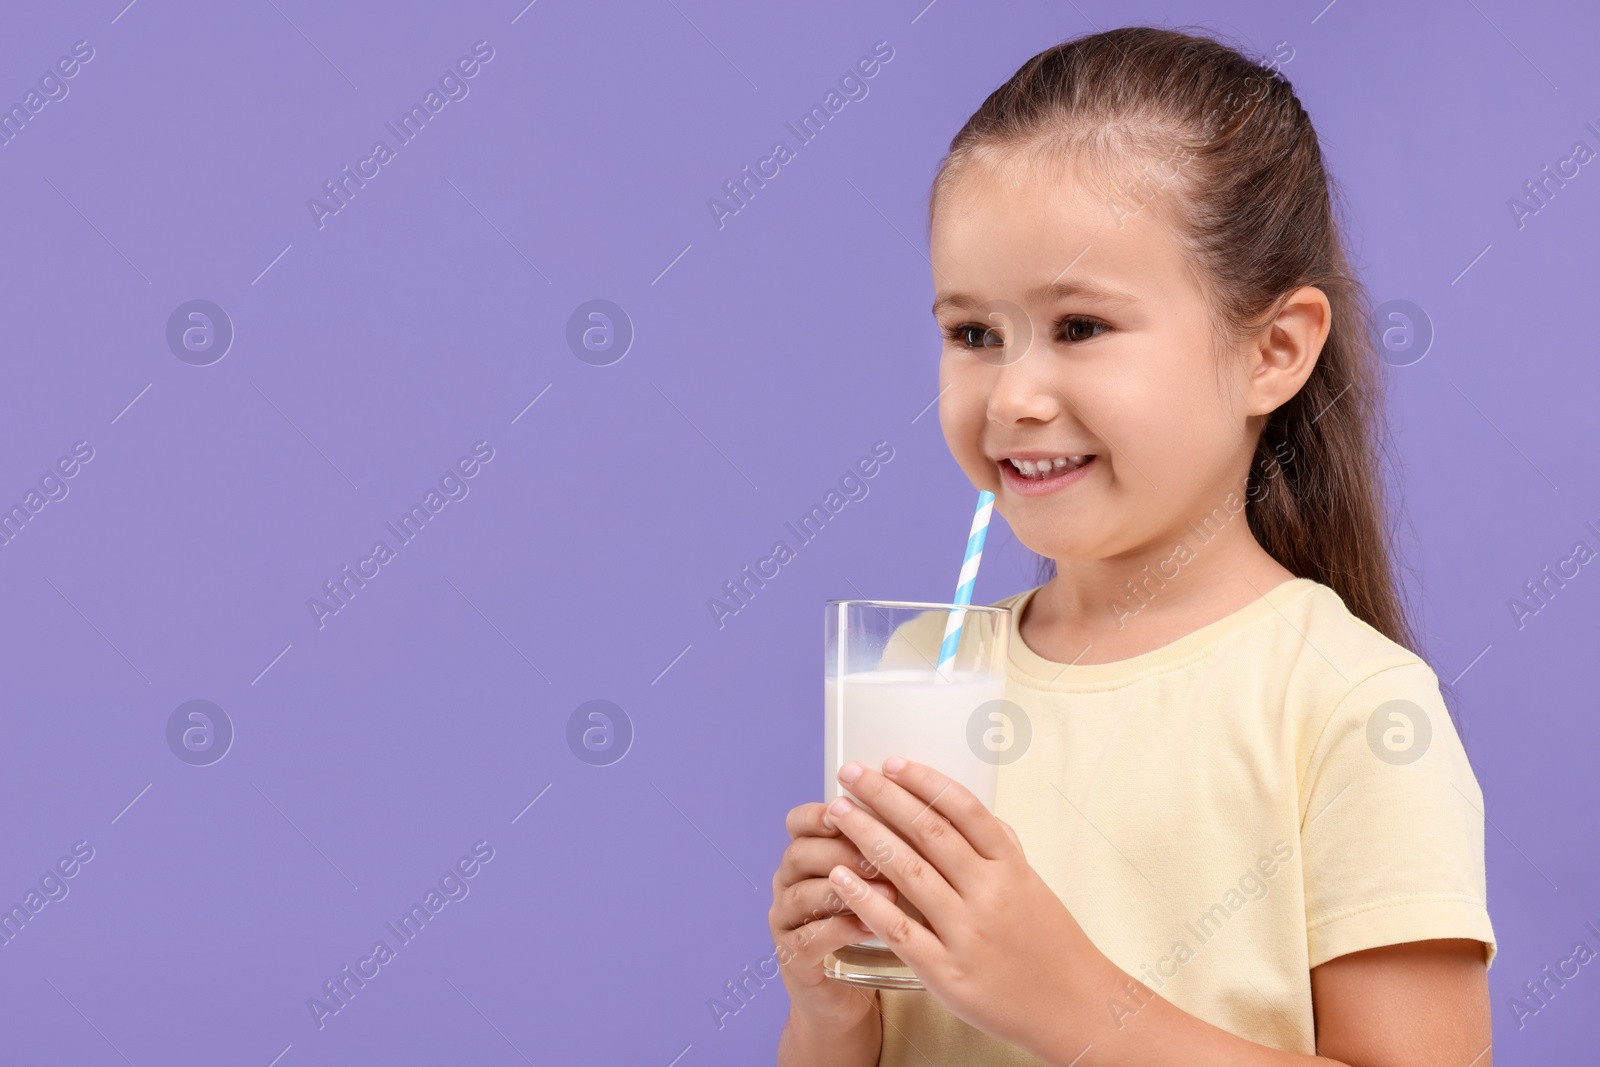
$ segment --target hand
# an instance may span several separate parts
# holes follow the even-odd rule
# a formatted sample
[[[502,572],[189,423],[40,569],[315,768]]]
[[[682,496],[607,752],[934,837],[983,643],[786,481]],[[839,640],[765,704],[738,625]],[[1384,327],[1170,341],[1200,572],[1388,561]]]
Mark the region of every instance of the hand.
[[[966,1023],[1046,1059],[1086,1042],[1120,971],[1094,946],[1060,899],[1027,862],[1018,835],[963,786],[925,765],[892,757],[884,762],[885,774],[849,762],[839,773],[839,780],[883,821],[841,795],[823,818],[824,825],[837,827],[894,882],[904,897],[925,916],[928,926],[913,920],[891,902],[860,890],[863,883],[842,863],[831,869],[832,882],[851,900],[858,916],[914,971],[934,997]]]
[[[787,812],[786,825],[791,839],[773,879],[773,901],[768,920],[778,953],[780,973],[790,997],[792,1012],[829,1032],[846,1031],[876,1006],[871,992],[825,977],[822,958],[844,945],[864,941],[875,935],[861,923],[826,877],[830,869],[843,866],[857,871],[856,891],[892,907],[897,893],[881,873],[835,828],[822,824],[824,804],[817,802],[799,805]],[[878,892],[867,892],[866,885]]]

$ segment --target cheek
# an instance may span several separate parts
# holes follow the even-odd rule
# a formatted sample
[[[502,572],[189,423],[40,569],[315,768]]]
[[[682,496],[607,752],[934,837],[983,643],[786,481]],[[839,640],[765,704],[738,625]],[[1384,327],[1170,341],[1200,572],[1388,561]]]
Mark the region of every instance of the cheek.
[[[941,364],[937,406],[938,418],[949,452],[965,467],[971,469],[974,464],[983,466],[987,463],[982,454],[984,425],[986,417],[987,399],[979,378],[951,373],[947,361]],[[932,415],[931,410],[921,418]]]
[[[1150,362],[1127,368],[1100,381],[1094,398],[1085,398],[1085,412],[1107,438],[1110,445],[1131,459],[1159,485],[1163,482],[1156,470],[1177,471],[1187,469],[1215,447],[1220,427],[1221,404],[1211,369]]]

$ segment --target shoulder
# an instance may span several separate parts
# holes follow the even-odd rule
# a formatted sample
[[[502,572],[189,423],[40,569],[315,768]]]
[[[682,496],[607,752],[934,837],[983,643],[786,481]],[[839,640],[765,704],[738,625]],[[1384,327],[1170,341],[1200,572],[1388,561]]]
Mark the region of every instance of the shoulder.
[[[1298,713],[1297,754],[1300,771],[1302,820],[1322,819],[1321,811],[1338,796],[1343,815],[1378,820],[1404,811],[1415,824],[1430,823],[1437,834],[1448,824],[1470,844],[1475,833],[1481,851],[1481,830],[1466,825],[1482,815],[1482,794],[1460,736],[1442,695],[1438,676],[1425,660],[1350,613],[1333,589],[1317,584],[1283,610],[1305,639],[1287,687],[1290,698],[1285,707]],[[1332,813],[1318,825],[1328,832],[1341,821]]]
[[[1315,738],[1337,712],[1382,697],[1406,697],[1444,711],[1437,675],[1427,661],[1351,612],[1335,589],[1311,579],[1299,579],[1299,587],[1276,608],[1269,638],[1274,660],[1288,672],[1283,684],[1291,707],[1300,709]]]
[[[1352,612],[1334,589],[1312,578],[1295,579],[1295,589],[1279,605],[1278,620],[1289,628],[1291,639],[1323,657],[1329,668],[1344,676],[1362,675],[1402,665],[1427,665],[1416,653],[1395,641]]]
[[[897,625],[886,643],[885,659],[903,660],[914,665],[918,662],[935,663],[942,644],[949,613],[930,604],[926,610]],[[972,606],[988,608],[1014,608],[1020,600],[1034,590],[1029,589],[992,602]]]
[[[1483,795],[1432,668],[1423,659],[1350,614],[1332,590],[1313,590],[1285,612],[1304,625],[1308,653],[1299,672],[1317,683],[1303,692],[1301,730],[1297,731],[1300,788],[1299,813],[1311,966],[1342,955],[1383,945],[1440,938],[1470,938],[1485,942],[1489,961],[1495,956],[1495,939],[1486,904]]]
[[[996,601],[992,602],[985,606],[1007,608],[1014,608],[1025,598],[1037,591],[1041,586],[1036,586],[1015,593]]]

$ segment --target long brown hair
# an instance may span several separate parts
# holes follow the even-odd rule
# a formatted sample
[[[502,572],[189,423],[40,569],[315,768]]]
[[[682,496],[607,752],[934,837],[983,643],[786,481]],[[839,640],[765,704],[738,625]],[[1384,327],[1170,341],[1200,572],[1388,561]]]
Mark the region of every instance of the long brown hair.
[[[1299,393],[1269,415],[1258,440],[1247,491],[1246,518],[1259,543],[1289,571],[1332,587],[1353,614],[1398,644],[1422,656],[1393,563],[1394,530],[1385,507],[1385,472],[1393,463],[1367,293],[1349,265],[1334,206],[1339,191],[1325,169],[1317,133],[1278,64],[1258,62],[1214,38],[1161,28],[1134,25],[1063,41],[1031,58],[984,101],[953,139],[931,187],[928,222],[970,161],[1066,161],[1115,196],[1152,191],[1162,217],[1171,223],[1206,297],[1215,348],[1253,336],[1277,314],[1282,298],[1300,286],[1318,286],[1330,301],[1333,322],[1315,369]],[[1055,576],[1054,560],[1040,559],[1040,583]]]

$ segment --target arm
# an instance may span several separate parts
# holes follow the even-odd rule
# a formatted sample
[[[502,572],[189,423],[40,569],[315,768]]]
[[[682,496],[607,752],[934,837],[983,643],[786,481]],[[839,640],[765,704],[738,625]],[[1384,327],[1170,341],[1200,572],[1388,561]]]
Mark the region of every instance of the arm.
[[[792,1009],[779,1039],[777,1054],[777,1067],[876,1067],[880,1058],[882,1034],[880,1008],[877,991],[873,990],[870,994],[873,1009],[866,1012],[855,1026],[843,1032],[836,1029],[818,1030],[808,1025],[803,1016],[797,1016]],[[861,991],[861,996],[869,996],[866,991]]]
[[[1437,939],[1384,946],[1337,957],[1311,971],[1319,1050],[1359,1067],[1387,1067],[1391,1064],[1454,1065],[1461,1067],[1490,1067],[1492,1060],[1490,1002],[1482,942],[1468,939]]]
[[[1094,1032],[1077,1031],[1056,1038],[1048,1058],[1052,1064],[1101,1067],[1159,1063],[1165,1067],[1335,1067],[1490,1067],[1490,1011],[1483,943],[1468,939],[1437,939],[1384,946],[1341,956],[1311,970],[1318,1056],[1281,1051],[1255,1043],[1199,1019],[1135,983],[1143,1003],[1117,1027],[1105,1022]],[[1130,977],[1108,961],[1107,995],[1128,1002]]]

